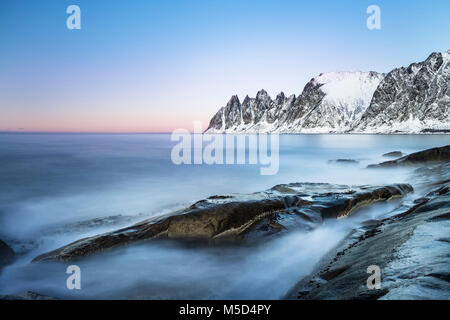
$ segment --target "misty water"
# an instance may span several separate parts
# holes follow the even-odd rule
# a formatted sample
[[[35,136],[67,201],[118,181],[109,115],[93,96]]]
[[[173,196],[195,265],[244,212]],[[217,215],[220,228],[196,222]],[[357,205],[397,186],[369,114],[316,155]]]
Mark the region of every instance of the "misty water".
[[[268,176],[260,175],[260,165],[175,165],[171,160],[171,150],[176,143],[171,141],[168,134],[128,134],[118,135],[90,134],[0,134],[0,238],[9,244],[18,255],[13,265],[4,268],[0,276],[0,294],[10,294],[30,290],[60,298],[195,298],[275,299],[280,298],[303,276],[307,275],[321,258],[362,221],[388,214],[403,202],[412,200],[417,194],[408,195],[406,199],[380,203],[358,210],[346,219],[328,221],[313,231],[292,231],[281,237],[255,245],[198,247],[163,241],[141,243],[107,251],[75,262],[82,269],[82,290],[70,290],[66,288],[66,267],[72,263],[29,263],[33,258],[40,254],[85,237],[127,226],[144,219],[170,212],[212,195],[235,193],[250,193],[267,189],[277,184],[295,182],[323,182],[353,185],[381,185],[406,182],[415,185],[411,168],[366,170],[366,165],[387,160],[382,154],[396,150],[408,153],[448,144],[449,138],[444,135],[280,135],[279,170],[276,175]],[[344,164],[328,162],[337,159],[355,159],[358,163]]]

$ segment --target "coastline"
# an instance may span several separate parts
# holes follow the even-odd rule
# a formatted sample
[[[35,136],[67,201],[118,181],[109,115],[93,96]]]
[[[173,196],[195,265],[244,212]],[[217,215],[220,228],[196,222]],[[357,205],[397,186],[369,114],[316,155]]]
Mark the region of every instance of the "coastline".
[[[449,146],[418,151],[393,161],[395,165],[412,167],[417,176],[410,177],[415,181],[415,191],[409,184],[385,185],[344,185],[333,183],[295,183],[276,185],[272,188],[261,192],[217,195],[199,201],[184,209],[139,222],[127,227],[106,233],[97,233],[89,238],[83,238],[35,258],[35,262],[55,263],[61,265],[61,261],[75,260],[79,263],[94,261],[84,257],[91,256],[98,260],[113,256],[119,261],[127,262],[127,257],[122,255],[128,250],[133,250],[133,244],[140,245],[145,255],[152,253],[148,246],[154,248],[163,243],[180,244],[179,248],[187,247],[199,249],[216,248],[218,253],[223,244],[231,251],[240,250],[242,255],[244,246],[248,248],[243,257],[260,249],[258,244],[272,243],[271,250],[276,249],[282,236],[297,232],[307,237],[310,230],[318,230],[325,220],[330,221],[337,225],[346,223],[347,219],[338,219],[344,217],[369,219],[358,209],[371,208],[374,203],[394,203],[385,208],[381,216],[371,220],[358,220],[361,225],[352,224],[356,229],[334,243],[328,236],[321,240],[328,241],[327,252],[323,251],[320,261],[309,275],[302,274],[300,283],[293,285],[300,280],[291,276],[282,281],[289,281],[290,294],[281,296],[289,299],[298,298],[297,292],[303,292],[302,299],[337,299],[341,296],[349,299],[362,298],[366,299],[381,298],[389,292],[361,292],[357,296],[336,293],[332,296],[325,296],[322,288],[343,281],[340,277],[351,271],[349,266],[362,259],[370,247],[365,247],[367,242],[377,240],[379,227],[388,229],[399,226],[401,232],[391,232],[390,251],[400,247],[411,238],[412,227],[404,227],[403,220],[413,216],[421,207],[433,202],[437,196],[430,191],[444,188],[449,181],[450,169],[448,150]],[[357,275],[348,282],[362,286],[367,276],[365,269],[359,265]],[[26,289],[53,297],[70,300],[70,296],[60,295],[30,287]],[[160,295],[146,287],[142,299],[156,299]],[[386,261],[372,261],[384,269],[395,259],[391,257]],[[430,273],[437,277],[445,278],[445,273],[438,271]],[[303,288],[311,282],[319,287],[313,290]],[[391,170],[379,167],[374,169],[362,169],[373,173],[377,170]],[[373,257],[377,259],[386,255],[379,250]],[[40,263],[31,263],[30,267],[48,266]],[[234,291],[239,294],[239,280]],[[161,293],[168,289],[161,285]],[[405,196],[413,191],[413,197]],[[384,218],[383,213],[393,215]],[[295,247],[299,244],[295,241],[291,245]],[[419,202],[411,204],[412,198]],[[441,206],[440,211],[449,207]],[[400,207],[391,212],[401,202]],[[357,292],[352,288],[349,293]],[[427,218],[438,216],[431,214]]]
[[[450,195],[450,180],[448,174],[443,181],[439,176],[435,176],[436,182],[426,185],[429,191],[410,208],[402,210],[387,218],[379,220],[368,221],[359,228],[355,229],[321,259],[311,274],[301,280],[286,294],[285,299],[294,300],[340,300],[406,299],[427,299],[426,291],[422,294],[408,291],[410,286],[429,287],[441,292],[438,299],[450,299],[450,294],[447,289],[449,278],[448,269],[442,267],[449,264],[448,258],[435,254],[430,260],[421,262],[425,267],[419,265],[410,265],[407,248],[403,248],[408,241],[415,243],[414,235],[417,228],[427,224],[432,225],[434,231],[447,228],[449,223]],[[378,265],[382,271],[381,289],[367,289],[366,282],[369,276],[365,269],[370,265]],[[427,247],[440,244],[448,245],[450,238],[439,238],[438,234],[431,233],[427,243]],[[442,164],[449,173],[450,164]]]

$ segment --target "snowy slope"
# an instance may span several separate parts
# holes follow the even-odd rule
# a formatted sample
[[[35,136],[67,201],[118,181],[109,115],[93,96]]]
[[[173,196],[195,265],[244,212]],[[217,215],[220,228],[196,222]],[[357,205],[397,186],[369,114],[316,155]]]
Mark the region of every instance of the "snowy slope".
[[[320,89],[324,94],[322,101],[303,118],[299,121],[300,128],[299,132],[344,132],[350,130],[361,117],[369,106],[373,94],[384,76],[384,75],[373,72],[333,72],[320,75],[314,80],[320,87]]]
[[[365,72],[330,72],[319,76],[316,80],[317,83],[322,84],[321,89],[325,94],[323,102],[330,104],[341,105],[346,105],[346,110],[353,112],[361,106],[369,106],[373,93],[384,76],[375,73]]]

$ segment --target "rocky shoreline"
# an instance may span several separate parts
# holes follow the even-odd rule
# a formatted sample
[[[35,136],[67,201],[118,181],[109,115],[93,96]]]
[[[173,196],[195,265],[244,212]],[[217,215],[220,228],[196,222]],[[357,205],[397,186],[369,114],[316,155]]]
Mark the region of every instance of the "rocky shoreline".
[[[348,236],[323,258],[311,274],[294,285],[285,298],[290,299],[367,299],[394,298],[402,279],[394,279],[397,273],[392,265],[403,261],[397,252],[413,238],[416,229],[427,224],[443,229],[448,227],[450,204],[450,145],[419,152],[369,167],[377,170],[404,165],[416,166],[416,170],[424,179],[419,192],[408,184],[397,184],[377,186],[354,186],[323,183],[294,183],[277,185],[268,190],[249,194],[229,194],[212,196],[183,209],[158,217],[145,220],[128,227],[82,239],[35,257],[33,263],[53,261],[74,261],[111,249],[150,241],[169,240],[201,246],[212,246],[220,244],[240,245],[265,242],[293,231],[310,231],[322,225],[325,220],[346,218],[358,209],[375,203],[403,197],[412,191],[424,195],[411,204],[404,204],[391,215],[382,219],[365,221],[360,227],[352,231]],[[441,289],[443,298],[449,295],[448,272],[449,259],[448,255],[443,258],[438,255],[429,260],[436,262],[436,266],[429,266],[410,278]],[[368,275],[366,271],[368,265],[377,265],[392,278],[383,285],[381,290],[370,290],[365,286]],[[35,299],[48,298],[33,292],[31,294],[9,295],[0,299]],[[433,240],[443,245],[450,243],[449,237],[442,236]]]
[[[425,225],[432,225],[436,229],[448,230],[450,217],[450,183],[448,178],[434,185],[434,189],[424,197],[417,200],[414,206],[391,217],[380,220],[371,220],[364,223],[362,227],[354,231],[341,243],[324,258],[311,275],[303,279],[286,295],[287,299],[313,300],[324,299],[426,299],[431,297],[426,291],[431,289],[439,292],[435,298],[442,299],[450,299],[449,270],[450,260],[448,254],[450,248],[446,248],[447,255],[436,254],[428,261],[418,261],[412,265],[408,258],[411,253],[406,254],[403,245],[413,237],[416,228]],[[369,289],[366,284],[369,275],[366,271],[370,265],[379,266],[382,271],[381,289]],[[450,239],[427,234],[426,244],[420,244],[429,248],[444,243],[448,246]],[[450,170],[448,163],[445,170]],[[409,288],[414,287],[414,291]]]
[[[450,240],[447,232],[450,225],[450,168],[449,145],[441,148],[435,148],[416,153],[391,161],[369,167],[376,168],[392,167],[396,165],[417,165],[433,163],[432,167],[427,168],[419,167],[416,171],[422,173],[425,169],[429,179],[420,187],[429,191],[421,198],[417,199],[411,207],[400,210],[388,218],[367,221],[359,228],[355,230],[324,257],[309,276],[299,281],[286,295],[286,299],[312,300],[331,299],[351,300],[356,299],[450,299],[449,271],[450,259],[448,253]],[[375,264],[382,270],[381,289],[369,289],[366,283],[369,276],[367,267]],[[435,252],[429,249],[442,246]],[[425,261],[421,255],[429,255]],[[422,227],[426,232],[419,232]],[[441,232],[447,235],[442,237]]]
[[[420,165],[428,163],[435,163],[446,162],[450,161],[450,146],[444,146],[430,149],[419,152],[413,153],[409,155],[393,160],[384,162],[374,165],[369,165],[369,169],[370,168],[393,167],[401,165]]]
[[[219,242],[254,241],[262,237],[289,230],[303,228],[309,230],[320,225],[324,219],[333,219],[345,217],[358,208],[380,201],[385,201],[402,196],[414,190],[407,184],[374,187],[362,186],[357,187],[326,184],[298,183],[275,186],[267,191],[246,195],[230,195],[214,196],[200,201],[185,209],[160,217],[144,221],[129,227],[76,241],[63,247],[36,257],[33,262],[49,261],[56,260],[67,261],[96,253],[107,249],[145,240],[172,239],[182,241],[195,241],[209,244]]]
[[[209,243],[219,241],[233,241],[245,239],[253,239],[292,228],[303,228],[310,229],[319,224],[325,219],[345,217],[358,208],[375,202],[389,200],[413,191],[409,184],[401,184],[386,186],[343,186],[327,184],[294,183],[276,186],[269,190],[247,195],[227,195],[215,196],[199,201],[187,208],[153,219],[149,219],[126,228],[79,240],[55,250],[36,257],[33,262],[58,260],[65,261],[89,255],[115,247],[145,240],[168,239],[205,241]],[[377,168],[398,165],[450,161],[450,145],[411,154],[398,159],[371,166]]]

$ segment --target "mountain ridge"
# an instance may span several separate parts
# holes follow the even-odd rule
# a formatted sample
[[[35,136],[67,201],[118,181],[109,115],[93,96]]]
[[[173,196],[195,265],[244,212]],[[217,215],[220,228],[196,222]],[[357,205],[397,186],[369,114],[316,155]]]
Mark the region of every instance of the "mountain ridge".
[[[299,96],[293,94],[288,97],[282,92],[273,100],[264,89],[259,90],[255,98],[250,98],[247,94],[242,103],[237,95],[232,96],[228,103],[213,116],[205,133],[387,133],[409,133],[450,132],[450,119],[449,115],[450,101],[450,49],[446,52],[433,52],[425,61],[412,63],[407,67],[396,68],[386,74],[373,71],[337,71],[320,74],[308,82]]]

